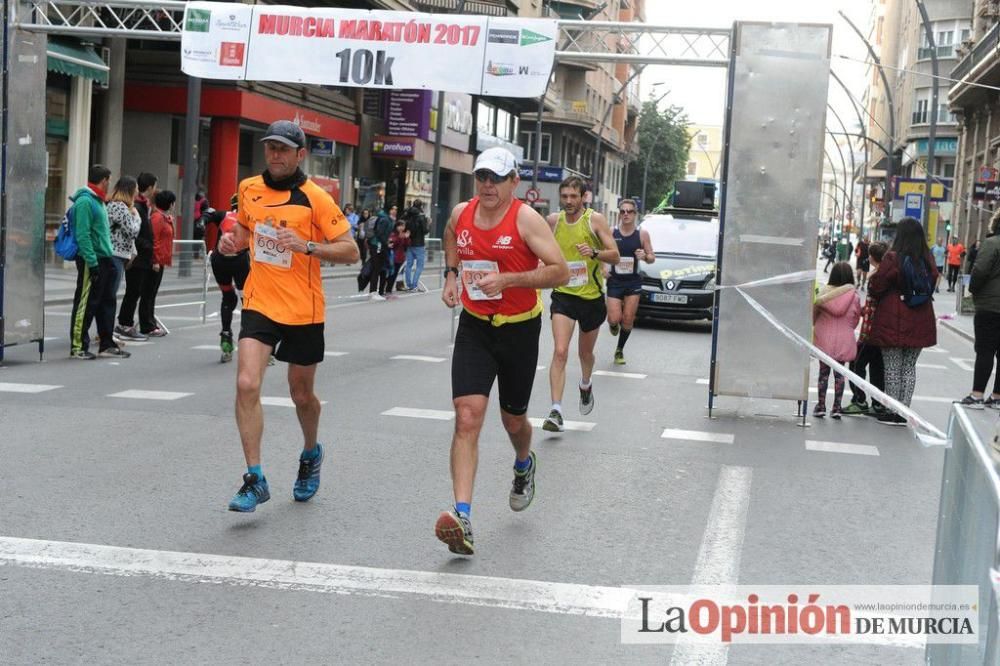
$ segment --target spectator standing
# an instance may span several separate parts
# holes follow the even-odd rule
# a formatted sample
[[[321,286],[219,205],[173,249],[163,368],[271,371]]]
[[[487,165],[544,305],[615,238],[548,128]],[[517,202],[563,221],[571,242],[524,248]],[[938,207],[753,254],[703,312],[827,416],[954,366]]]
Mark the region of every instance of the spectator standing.
[[[387,270],[390,259],[388,243],[389,236],[394,226],[397,207],[393,205],[386,210],[380,211],[374,224],[372,234],[368,239],[369,249],[372,263],[371,268],[369,291],[370,299],[376,301],[384,300],[387,279],[388,277]]]
[[[151,219],[154,238],[154,250],[150,291],[151,295],[148,306],[148,312],[140,305],[140,320],[141,332],[150,337],[163,337],[168,333],[158,325],[155,315],[155,302],[162,281],[164,269],[172,265],[174,230],[174,221],[171,211],[176,200],[175,194],[167,189],[157,193],[154,200],[155,204]]]
[[[934,263],[938,273],[938,277],[935,283],[935,293],[939,293],[939,285],[940,279],[945,273],[945,263],[947,252],[944,243],[943,237],[938,237],[937,242],[930,250],[933,257]]]
[[[94,165],[89,169],[87,186],[79,189],[71,198],[73,227],[79,250],[75,260],[77,269],[77,285],[75,289],[70,321],[71,359],[92,360],[98,356],[127,358],[130,354],[118,348],[113,339],[115,267],[113,259],[110,231],[105,203],[106,194],[110,181],[110,170],[101,165]],[[89,351],[90,342],[89,331],[91,323],[95,318],[100,342],[97,356]]]
[[[114,186],[107,207],[112,247],[112,259],[115,265],[116,277],[112,293],[116,299],[127,263],[136,255],[135,240],[142,222],[135,206],[135,199],[138,194],[137,180],[129,176],[122,176]],[[118,308],[114,304],[112,313]]]
[[[956,283],[960,273],[962,261],[966,253],[964,246],[957,237],[953,237],[950,244],[947,248],[947,260],[948,272],[947,276],[948,284],[947,292],[954,292]]]
[[[386,293],[387,297],[396,298],[392,293],[398,275],[407,257],[407,250],[410,243],[409,231],[406,228],[407,224],[401,220],[397,220],[393,231],[390,235],[388,242],[391,254],[392,265],[386,288]]]
[[[865,238],[860,238],[855,250],[856,262],[856,270],[857,274],[856,283],[859,289],[865,289],[870,265],[869,250],[870,246],[868,242]]]
[[[827,285],[820,292],[813,307],[814,339],[816,346],[835,360],[843,364],[854,360],[857,352],[854,330],[860,318],[860,303],[855,289],[851,266],[845,261],[834,265]],[[831,367],[820,360],[818,380],[818,397],[813,416],[822,417],[826,415],[826,395]],[[830,414],[833,419],[840,419],[842,414],[842,398],[845,386],[844,375],[834,372],[834,400]]]
[[[871,384],[881,391],[885,390],[884,368],[881,349],[869,340],[877,299],[869,293],[862,308],[861,326],[858,337],[858,351],[855,359],[850,366],[850,370],[862,378],[868,376]],[[851,382],[852,399],[850,404],[843,411],[843,415],[868,415],[877,416],[885,411],[880,402],[873,397],[869,408],[866,393],[858,386]],[[884,242],[876,241],[871,244],[868,250],[871,270],[869,276],[877,270],[888,248]]]
[[[971,275],[980,247],[980,241],[976,239],[969,247],[966,254],[966,273]]]
[[[974,325],[974,345],[976,356],[972,392],[959,403],[978,410],[986,406],[996,409],[1000,408],[1000,232],[1000,210],[991,219],[989,235],[978,252],[971,274],[969,289],[973,296],[975,306]],[[997,374],[991,397],[984,399],[985,389],[997,359]]]
[[[429,221],[423,210],[423,201],[418,199],[408,211],[404,217],[408,234],[409,247],[406,252],[406,264],[403,275],[405,288],[410,291],[419,290],[420,286],[420,280],[426,259],[425,237],[429,230]]]
[[[907,276],[906,265],[912,266],[912,275],[929,274],[929,285],[935,284],[939,276],[935,268],[935,262],[929,250],[921,224],[913,217],[905,217],[899,222],[891,250],[886,254],[878,270],[869,280],[869,293],[878,299],[869,340],[873,344],[881,347],[884,362],[886,394],[905,405],[910,405],[916,382],[916,364],[922,348],[937,345],[936,324],[932,297],[919,304],[911,306],[904,298],[913,288],[912,280]],[[889,412],[878,416],[879,422],[888,425],[905,425],[906,420],[897,414]]]
[[[122,339],[142,341],[147,339],[140,332],[135,320],[138,304],[140,314],[145,311],[151,311],[149,301],[152,296],[153,234],[150,219],[150,214],[154,206],[153,200],[156,193],[157,177],[151,173],[143,172],[137,176],[138,195],[135,201],[135,207],[140,217],[140,229],[135,239],[136,254],[125,274],[126,290],[118,314],[118,323],[115,327],[115,334]]]
[[[369,220],[372,218],[370,209],[365,208],[362,211],[355,227],[353,236],[358,247],[360,259],[363,265],[367,260],[368,252],[368,248],[366,240],[368,234]]]

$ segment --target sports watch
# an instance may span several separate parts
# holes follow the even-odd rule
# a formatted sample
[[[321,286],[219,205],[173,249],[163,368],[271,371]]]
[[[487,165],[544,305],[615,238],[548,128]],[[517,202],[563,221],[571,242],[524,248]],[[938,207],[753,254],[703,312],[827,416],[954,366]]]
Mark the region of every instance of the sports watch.
[[[307,241],[305,255],[312,255],[316,248],[317,244],[311,241]]]
[[[454,273],[457,278],[459,272],[457,267],[449,267],[444,268],[443,277],[446,279],[449,273]]]

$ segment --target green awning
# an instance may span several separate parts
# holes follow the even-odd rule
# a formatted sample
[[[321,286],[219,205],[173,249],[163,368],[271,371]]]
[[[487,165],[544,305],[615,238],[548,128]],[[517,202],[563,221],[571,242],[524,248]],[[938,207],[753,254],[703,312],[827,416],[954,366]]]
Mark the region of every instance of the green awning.
[[[47,70],[70,76],[78,76],[88,78],[106,86],[108,82],[108,76],[109,68],[90,45],[85,45],[75,40],[49,38],[47,48]]]

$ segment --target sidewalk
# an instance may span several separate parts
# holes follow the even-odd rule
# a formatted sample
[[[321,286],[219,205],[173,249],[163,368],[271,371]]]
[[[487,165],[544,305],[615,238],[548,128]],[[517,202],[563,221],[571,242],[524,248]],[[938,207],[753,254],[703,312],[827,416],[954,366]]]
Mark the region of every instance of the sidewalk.
[[[65,262],[63,268],[56,264],[45,264],[45,290],[44,302],[46,306],[67,305],[72,304],[76,285],[77,273],[73,263]],[[192,265],[189,275],[181,277],[178,265],[167,269],[158,295],[202,294],[207,274],[201,261],[195,261]],[[321,273],[324,280],[332,279],[355,278],[360,270],[360,264],[349,266],[322,266]],[[209,295],[218,293],[218,288],[209,270],[207,275]],[[119,291],[119,300],[124,293],[125,282],[123,278]]]

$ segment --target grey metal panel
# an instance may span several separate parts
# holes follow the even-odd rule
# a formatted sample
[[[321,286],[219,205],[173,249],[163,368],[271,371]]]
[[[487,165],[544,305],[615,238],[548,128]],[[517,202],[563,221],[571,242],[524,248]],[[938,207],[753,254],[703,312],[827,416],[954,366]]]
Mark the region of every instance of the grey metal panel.
[[[7,147],[6,249],[3,290],[3,346],[42,340],[44,331],[44,203],[47,161],[45,125],[46,36],[11,29],[9,67],[9,103]],[[19,2],[19,10],[23,11],[29,5]]]
[[[821,170],[832,29],[830,25],[736,23],[727,120],[728,137],[721,233],[721,284],[730,286],[815,268],[816,216],[819,206]],[[810,356],[779,333],[733,289],[720,290],[712,389],[715,395],[807,400]],[[811,340],[812,281],[799,282],[751,288],[746,292],[792,330]]]

